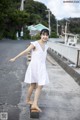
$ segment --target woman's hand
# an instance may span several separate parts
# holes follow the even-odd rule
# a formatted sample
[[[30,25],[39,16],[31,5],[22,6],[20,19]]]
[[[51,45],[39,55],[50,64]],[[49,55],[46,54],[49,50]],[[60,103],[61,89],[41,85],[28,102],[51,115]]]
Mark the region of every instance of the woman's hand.
[[[13,58],[8,61],[13,62],[17,59]]]

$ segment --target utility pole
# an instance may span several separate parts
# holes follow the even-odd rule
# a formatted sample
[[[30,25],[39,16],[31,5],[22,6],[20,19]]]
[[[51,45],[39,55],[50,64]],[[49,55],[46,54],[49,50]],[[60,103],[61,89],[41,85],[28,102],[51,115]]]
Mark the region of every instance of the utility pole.
[[[69,32],[67,30],[68,27],[66,26],[68,25],[66,20],[65,32],[65,33]]]
[[[69,22],[68,24],[69,20],[66,19],[65,31],[65,44],[67,44],[68,38],[67,39],[68,27]]]
[[[67,44],[67,22],[66,20],[65,31],[65,44]]]
[[[21,11],[25,10],[24,9],[24,1],[26,0],[21,0],[20,12]]]
[[[58,29],[59,25],[58,24],[58,20],[55,22],[57,23],[56,28],[57,26],[57,36],[59,36],[59,32]]]
[[[21,0],[20,12],[21,11],[25,10],[24,9],[24,1],[26,0]],[[23,35],[23,26],[20,33],[21,38]]]
[[[68,33],[69,30],[68,29],[70,20],[66,19],[65,31],[65,33]]]
[[[50,20],[50,10],[48,9],[44,11],[48,11],[48,18],[49,30],[49,35],[51,35],[51,27],[50,23],[51,25]]]

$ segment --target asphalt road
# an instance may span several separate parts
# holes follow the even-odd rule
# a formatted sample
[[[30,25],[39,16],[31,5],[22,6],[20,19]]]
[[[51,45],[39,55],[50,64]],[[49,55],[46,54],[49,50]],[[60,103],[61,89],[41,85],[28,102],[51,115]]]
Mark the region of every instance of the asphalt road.
[[[26,68],[27,68],[26,63],[26,57],[24,56],[19,59],[18,59],[14,62],[9,62],[9,59],[12,58],[25,49],[26,49],[26,48],[29,43],[29,41],[20,41],[22,40],[18,41],[8,40],[2,40],[4,41],[0,41],[0,112],[8,112],[8,120],[19,120],[19,116],[20,110],[18,106],[19,102],[20,102],[21,94],[22,90],[21,92],[21,86],[24,79],[24,76]]]
[[[13,63],[9,62],[9,59],[13,57],[26,48],[29,43],[29,41],[21,41],[3,40],[5,41],[0,41],[0,113],[3,112],[7,112],[8,114],[8,120],[32,120],[30,117],[29,111],[29,107],[30,106],[26,105],[26,99],[28,86],[22,81],[24,81],[24,77],[27,66],[26,62],[26,57],[24,56],[19,59],[18,59]],[[40,113],[40,117],[39,120],[80,120],[80,86],[75,82],[73,78],[64,71],[55,60],[54,60],[48,55],[47,57],[48,59],[46,63],[50,81],[49,85],[44,87],[42,90],[42,92],[39,101],[39,106],[41,107],[42,111],[42,113]],[[32,100],[33,98],[33,97],[34,93],[32,96]]]

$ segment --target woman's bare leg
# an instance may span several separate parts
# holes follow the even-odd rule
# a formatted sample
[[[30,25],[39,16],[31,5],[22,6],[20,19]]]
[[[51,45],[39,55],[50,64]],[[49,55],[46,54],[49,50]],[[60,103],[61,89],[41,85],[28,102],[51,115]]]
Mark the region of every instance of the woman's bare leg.
[[[27,104],[32,104],[34,102],[30,100],[33,90],[36,86],[36,83],[31,83],[31,85],[29,87],[27,97],[27,102],[26,100]]]
[[[35,91],[34,99],[31,109],[36,109],[40,111],[41,113],[41,110],[38,106],[38,99],[40,95],[41,90],[43,86],[37,86],[36,90]]]

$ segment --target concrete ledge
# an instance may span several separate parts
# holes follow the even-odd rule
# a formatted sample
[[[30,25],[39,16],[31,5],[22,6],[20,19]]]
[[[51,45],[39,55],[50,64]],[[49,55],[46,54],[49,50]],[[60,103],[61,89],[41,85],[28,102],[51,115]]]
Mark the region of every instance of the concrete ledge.
[[[48,51],[48,52],[59,65],[70,75],[71,75],[76,82],[80,85],[80,74],[77,72],[64,61],[63,58],[62,58],[57,54],[55,53],[53,49],[49,48]]]

